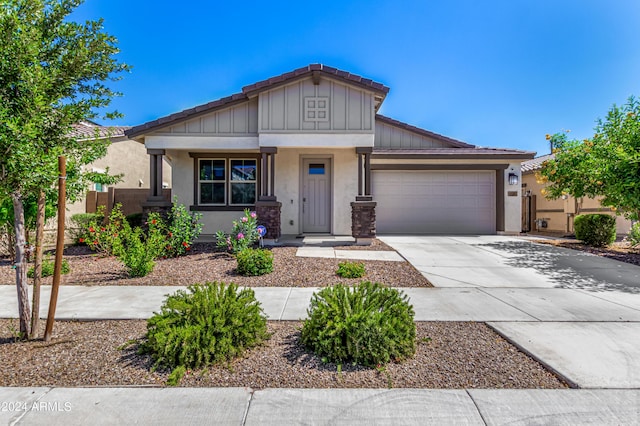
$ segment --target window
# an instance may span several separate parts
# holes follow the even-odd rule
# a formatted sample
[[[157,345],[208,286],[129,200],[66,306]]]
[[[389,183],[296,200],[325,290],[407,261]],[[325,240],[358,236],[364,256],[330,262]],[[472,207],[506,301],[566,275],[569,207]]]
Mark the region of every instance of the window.
[[[321,163],[317,164],[311,163],[313,164],[309,164],[309,175],[324,175],[325,173],[325,164]]]
[[[209,206],[245,206],[255,204],[257,187],[257,159],[217,158],[199,158],[198,163],[198,205]]]

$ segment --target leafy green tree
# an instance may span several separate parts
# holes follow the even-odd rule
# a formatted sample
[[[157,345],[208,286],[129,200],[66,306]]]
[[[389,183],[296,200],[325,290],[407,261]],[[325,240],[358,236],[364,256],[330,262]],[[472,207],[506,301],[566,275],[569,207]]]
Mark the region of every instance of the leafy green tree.
[[[623,106],[613,106],[604,120],[598,119],[593,138],[581,141],[568,139],[566,133],[560,133],[548,137],[553,145],[554,158],[545,162],[538,174],[541,180],[550,184],[545,188],[547,197],[554,199],[566,194],[577,198],[602,196],[602,205],[611,207],[631,220],[640,220],[640,102],[633,96]]]
[[[128,66],[119,62],[114,56],[119,52],[116,39],[103,31],[102,20],[79,23],[68,21],[67,17],[83,0],[5,0],[0,5],[0,198],[7,197],[12,200],[14,217],[16,279],[21,333],[27,337],[30,333],[25,254],[26,247],[25,234],[24,201],[35,194],[41,207],[48,191],[54,190],[57,179],[57,156],[67,156],[71,176],[77,175],[78,182],[82,181],[81,165],[90,163],[106,153],[106,144],[102,142],[76,141],[71,135],[72,124],[97,117],[96,110],[109,106],[113,97],[120,94],[107,87],[107,82],[116,80],[115,74],[128,70]],[[105,114],[105,118],[113,118],[120,115],[116,112]]]

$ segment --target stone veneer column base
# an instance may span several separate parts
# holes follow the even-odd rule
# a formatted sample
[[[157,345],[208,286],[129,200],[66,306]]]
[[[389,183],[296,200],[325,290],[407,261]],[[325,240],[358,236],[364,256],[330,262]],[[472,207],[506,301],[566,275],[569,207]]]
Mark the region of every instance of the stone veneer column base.
[[[376,219],[375,208],[377,203],[373,201],[357,201],[355,202],[351,202],[352,212],[352,237],[356,238],[356,243],[366,245],[370,244],[372,238],[375,238],[376,234]]]
[[[168,201],[164,200],[165,201],[147,201],[142,203],[143,215],[143,223],[147,222],[148,215],[151,213],[157,213],[166,221],[168,218],[172,207],[172,203]]]
[[[258,201],[256,204],[256,212],[258,221],[258,225],[262,225],[266,227],[267,233],[263,239],[270,239],[277,240],[281,235],[281,203],[277,201]]]

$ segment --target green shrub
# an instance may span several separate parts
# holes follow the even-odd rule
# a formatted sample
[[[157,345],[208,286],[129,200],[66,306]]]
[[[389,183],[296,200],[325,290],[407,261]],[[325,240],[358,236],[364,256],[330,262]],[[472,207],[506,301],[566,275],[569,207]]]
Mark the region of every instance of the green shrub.
[[[199,236],[202,230],[203,226],[200,222],[203,214],[189,212],[184,205],[177,203],[177,197],[174,197],[173,203],[169,216],[168,224],[165,230],[166,240],[165,251],[164,255],[168,257],[175,257],[183,255],[189,251],[192,244]]]
[[[248,248],[241,251],[236,254],[237,266],[237,270],[238,274],[248,276],[258,276],[273,272],[273,254],[271,251],[264,249],[254,249]]]
[[[640,222],[635,222],[632,226],[628,235],[626,238],[627,240],[631,245],[633,247],[640,245]]]
[[[359,278],[365,275],[365,268],[364,263],[347,261],[339,262],[338,269],[336,274],[344,278]]]
[[[313,295],[308,313],[308,319],[304,321],[301,336],[302,343],[319,356],[335,363],[352,362],[368,366],[373,366],[412,356],[416,348],[416,333],[413,307],[409,304],[407,296],[395,289],[387,288],[378,283],[364,282],[353,288],[341,285],[325,288]]]
[[[216,242],[218,247],[223,248],[232,253],[237,253],[245,249],[252,247],[259,238],[259,234],[257,228],[257,213],[245,208],[243,217],[236,221],[231,222],[233,225],[231,234],[227,235],[222,231],[216,231]]]
[[[574,222],[574,226],[576,238],[583,241],[585,244],[596,247],[606,246],[614,242],[616,238],[616,220],[615,216],[603,214],[586,214],[576,216]]]
[[[97,251],[106,255],[118,255],[117,251],[122,245],[122,236],[130,232],[131,228],[126,218],[121,210],[121,204],[116,204],[110,213],[107,224],[103,224],[103,221],[100,216],[90,220],[87,229],[86,243],[92,250]]]
[[[88,229],[91,222],[102,223],[105,217],[100,213],[79,213],[71,216],[70,220],[72,225],[69,230],[69,232],[75,244],[82,244],[87,242],[89,235]]]
[[[49,259],[43,259],[42,265],[42,269],[41,273],[42,277],[48,277],[53,275],[54,273],[55,262]],[[61,274],[68,274],[70,271],[69,262],[63,258],[61,266]],[[33,278],[35,271],[34,267],[30,267],[27,272],[28,278]]]
[[[247,349],[257,345],[267,338],[266,318],[259,303],[256,299],[253,290],[249,288],[238,289],[235,284],[213,283],[205,283],[204,285],[196,284],[167,297],[161,308],[161,312],[148,319],[146,339],[140,346],[140,353],[150,354],[155,362],[154,368],[160,366],[176,369],[178,377],[187,368],[199,368],[229,360],[240,355]]]
[[[140,227],[132,228],[124,221],[117,238],[113,240],[113,251],[121,262],[122,261],[131,277],[142,277],[148,275],[153,269],[155,265],[155,260],[162,255],[164,247],[165,239],[159,228],[160,217],[156,212],[149,214],[148,230],[146,235]]]

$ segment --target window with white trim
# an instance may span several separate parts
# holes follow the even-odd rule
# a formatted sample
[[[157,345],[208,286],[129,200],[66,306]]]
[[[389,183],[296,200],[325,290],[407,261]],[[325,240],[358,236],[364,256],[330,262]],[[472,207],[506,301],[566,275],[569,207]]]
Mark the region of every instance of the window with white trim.
[[[255,204],[257,192],[257,159],[231,158],[199,158],[198,163],[198,205],[207,206],[249,206]]]

